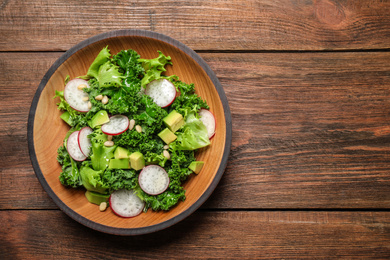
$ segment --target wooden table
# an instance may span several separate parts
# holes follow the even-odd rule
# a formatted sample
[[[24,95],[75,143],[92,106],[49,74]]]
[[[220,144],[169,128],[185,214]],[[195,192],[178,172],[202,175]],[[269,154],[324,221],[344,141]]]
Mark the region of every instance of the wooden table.
[[[97,1],[2,0],[0,4],[0,117],[1,121],[0,142],[0,259],[106,259],[129,258],[139,259],[186,258],[249,258],[390,258],[390,0],[357,0],[277,1],[273,0],[161,1]],[[145,29],[162,33],[179,40],[200,54],[216,73],[226,93],[232,114],[233,130],[231,154],[225,173],[215,192],[199,210],[173,227],[151,234],[132,237],[113,236],[92,230],[76,222],[59,210],[40,185],[31,165],[27,145],[27,118],[33,96],[44,74],[57,58],[73,45],[98,33],[127,28]]]

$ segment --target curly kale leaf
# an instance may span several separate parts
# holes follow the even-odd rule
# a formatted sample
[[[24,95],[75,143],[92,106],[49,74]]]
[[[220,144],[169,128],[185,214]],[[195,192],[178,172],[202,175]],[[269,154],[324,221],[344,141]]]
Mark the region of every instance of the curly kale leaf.
[[[120,169],[107,169],[104,173],[102,177],[102,181],[106,184],[105,185],[109,187],[109,191],[110,193],[116,190],[123,189],[131,190],[132,189],[136,188],[138,184],[138,176],[134,170],[128,169],[130,170]]]
[[[59,178],[60,182],[65,186],[69,186],[73,188],[77,188],[82,186],[81,178],[78,165],[77,164],[69,155],[65,147],[61,146],[58,150],[57,160],[60,164],[62,167],[62,171]]]
[[[185,114],[185,110],[190,110],[197,111],[202,108],[209,109],[208,103],[196,94],[195,93],[195,88],[194,84],[187,84],[181,81],[173,81],[174,84],[180,93],[181,94],[177,97],[175,99],[171,106],[170,110],[175,110],[180,113],[184,116]]]
[[[126,78],[138,78],[143,75],[145,70],[142,66],[141,62],[137,61],[140,57],[140,56],[136,51],[129,49],[131,50],[123,50],[117,54],[113,56],[113,60],[120,68],[120,70]]]
[[[144,192],[141,189],[137,194],[145,203],[145,207],[146,209],[150,208],[155,211],[163,210],[167,211],[174,206],[180,201],[184,201],[186,197],[185,196],[185,191],[182,187],[181,191],[173,192],[175,191],[168,190],[161,194],[156,196],[149,195]]]

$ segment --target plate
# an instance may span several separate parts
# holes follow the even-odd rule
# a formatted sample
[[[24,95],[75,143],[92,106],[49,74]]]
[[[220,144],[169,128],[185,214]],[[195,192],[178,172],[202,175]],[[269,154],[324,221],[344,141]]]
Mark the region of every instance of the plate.
[[[44,76],[36,92],[31,105],[28,121],[28,142],[30,156],[35,173],[43,188],[62,211],[78,222],[88,227],[102,232],[119,235],[137,235],[155,232],[169,227],[183,220],[199,208],[213,192],[222,177],[227,163],[231,145],[231,135],[232,131],[230,110],[225,93],[215,74],[201,57],[181,42],[159,33],[141,30],[118,30],[97,35],[79,43],[64,53],[51,67]],[[121,218],[117,216],[109,209],[104,212],[100,212],[97,205],[89,203],[85,198],[83,189],[72,189],[64,187],[59,181],[59,176],[61,168],[56,159],[58,148],[61,144],[69,128],[60,118],[61,113],[56,106],[57,101],[53,98],[56,90],[62,91],[64,87],[64,80],[68,74],[71,79],[86,74],[89,67],[101,49],[107,46],[111,49],[111,54],[115,54],[124,49],[133,49],[139,53],[142,58],[150,59],[158,56],[158,50],[171,57],[173,65],[167,65],[166,75],[177,75],[183,82],[195,84],[196,93],[206,100],[216,118],[217,131],[209,147],[199,150],[196,154],[196,159],[205,161],[205,165],[198,175],[192,174],[183,185],[186,191],[186,201],[178,203],[175,207],[168,211],[161,211],[155,212],[150,210],[133,218]]]

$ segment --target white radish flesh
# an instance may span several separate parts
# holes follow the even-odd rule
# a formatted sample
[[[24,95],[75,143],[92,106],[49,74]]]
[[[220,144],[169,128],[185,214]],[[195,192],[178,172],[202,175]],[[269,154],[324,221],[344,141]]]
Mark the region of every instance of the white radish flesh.
[[[151,82],[146,86],[145,90],[145,94],[151,97],[155,103],[159,106],[163,108],[168,106],[172,104],[175,99],[176,95],[176,90],[175,86],[171,82],[166,79],[158,79],[160,80],[155,80]]]
[[[156,195],[160,194],[166,190],[168,188],[170,181],[169,177],[166,171],[161,167],[157,165],[149,165],[142,170],[139,175],[139,184],[142,190],[148,194],[151,195]]]
[[[69,154],[75,161],[83,161],[87,158],[82,152],[79,146],[78,140],[79,132],[80,131],[75,131],[69,136],[67,141],[67,145],[66,147]]]
[[[81,129],[78,136],[78,141],[79,147],[81,151],[84,155],[88,157],[90,153],[92,144],[91,143],[90,138],[88,138],[88,134],[89,135],[94,131],[89,127],[85,127]]]
[[[143,201],[135,194],[133,190],[130,190],[123,189],[115,191],[111,194],[109,203],[112,210],[115,214],[121,217],[127,218],[132,217],[134,217],[140,214],[143,210],[145,205]]]
[[[88,94],[84,92],[82,88],[78,86],[84,86],[88,88],[89,88],[88,82],[86,80],[80,79],[74,79],[69,81],[66,85],[64,89],[64,97],[68,104],[74,109],[81,112],[88,112],[90,109],[88,105]]]
[[[208,136],[210,140],[215,134],[216,126],[216,121],[214,116],[209,110],[205,109],[201,109],[199,112],[200,119],[205,126],[206,126],[208,132]]]
[[[110,121],[107,123],[103,124],[101,128],[102,132],[108,135],[118,135],[126,131],[129,127],[129,120],[127,116],[121,115],[117,115],[110,117]]]

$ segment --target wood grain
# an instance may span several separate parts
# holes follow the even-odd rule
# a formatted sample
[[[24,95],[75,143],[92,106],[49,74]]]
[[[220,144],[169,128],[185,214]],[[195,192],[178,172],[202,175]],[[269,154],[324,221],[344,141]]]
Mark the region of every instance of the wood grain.
[[[212,1],[151,1],[147,0],[135,1],[107,1],[103,0],[87,1],[56,1],[40,0],[12,1],[4,0],[0,6],[0,51],[66,50],[75,44],[97,34],[117,29],[142,29],[160,32],[178,40],[197,50],[333,50],[356,49],[390,49],[390,2],[377,0],[356,0],[336,1],[328,0],[306,1],[267,0],[263,1],[254,0]]]
[[[231,154],[226,172],[216,190],[203,208],[266,208],[356,208],[390,208],[389,143],[390,128],[387,124],[389,120],[390,52],[354,53],[338,53],[311,53],[205,54],[201,54],[218,76],[228,97],[233,119],[233,140]],[[0,69],[6,76],[0,83],[1,104],[0,109],[1,128],[0,143],[9,148],[0,150],[1,176],[2,194],[0,204],[0,209],[45,208],[56,208],[41,187],[30,166],[27,149],[26,122],[30,103],[41,78],[49,67],[62,53],[0,53]],[[20,78],[20,66],[26,70]]]
[[[288,258],[311,259],[370,258],[385,259],[390,257],[390,213],[386,212],[251,212],[217,212],[199,211],[185,220],[172,227],[153,234],[134,237],[123,237],[104,234],[85,227],[75,222],[59,211],[0,211],[1,222],[0,227],[0,259],[40,259],[44,258],[59,259],[160,259],[164,258],[175,259],[196,259],[205,258],[205,251],[208,259],[220,258],[227,259],[261,259]],[[52,230],[60,230],[60,235]]]

